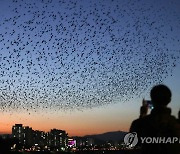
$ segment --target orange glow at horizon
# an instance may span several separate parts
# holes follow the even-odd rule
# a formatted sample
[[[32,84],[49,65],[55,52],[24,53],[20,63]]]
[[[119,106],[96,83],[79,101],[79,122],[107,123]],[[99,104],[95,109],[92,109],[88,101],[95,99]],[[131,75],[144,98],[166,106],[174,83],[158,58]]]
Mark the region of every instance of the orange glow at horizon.
[[[47,132],[54,128],[59,129],[65,130],[69,135],[70,136],[82,136],[95,134],[99,134],[107,132],[118,131],[128,131],[129,127],[128,123],[127,125],[126,125],[119,124],[119,125],[118,129],[116,126],[112,127],[111,125],[107,124],[107,126],[95,126],[95,125],[91,127],[87,125],[85,126],[80,126],[75,125],[73,128],[71,123],[69,126],[69,127],[64,126],[62,127],[58,126],[54,127],[51,125],[48,126],[35,124],[36,123],[28,123],[30,124],[21,123],[15,122],[17,123],[13,123],[13,121],[9,121],[9,123],[6,123],[1,121],[0,123],[1,127],[0,130],[0,134],[11,134],[12,132],[12,126],[16,124],[23,124],[23,126],[27,126],[32,127],[33,130],[38,130]],[[121,125],[121,127],[119,126]]]
[[[129,116],[128,118],[128,112],[124,111],[119,112],[119,110],[115,110],[112,113],[110,108],[106,108],[104,109],[99,109],[91,110],[84,112],[79,112],[64,114],[60,114],[52,113],[52,114],[44,112],[45,113],[33,113],[29,115],[28,113],[20,113],[22,112],[10,114],[6,113],[1,114],[0,126],[0,134],[11,134],[12,132],[12,126],[16,124],[23,124],[23,126],[27,126],[32,127],[33,130],[38,130],[47,132],[54,128],[64,130],[70,135],[68,136],[82,136],[94,134],[99,134],[107,132],[116,131],[128,131],[131,123],[133,119],[133,117]],[[107,110],[112,114],[108,114]]]
[[[82,136],[89,135],[100,134],[108,132],[119,131],[128,131],[128,127],[127,129],[121,128],[123,129],[115,130],[116,129],[112,130],[107,129],[105,130],[104,128],[104,131],[99,130],[95,130],[95,128],[92,132],[92,130],[83,130],[79,129],[77,130],[65,129],[65,130],[69,135],[70,136]],[[12,132],[12,126],[16,124],[13,124],[13,125],[5,127],[1,127],[0,134],[11,134]],[[49,129],[34,129],[34,127],[31,128],[34,130],[38,130],[47,132],[51,130]],[[28,125],[24,125],[22,126],[26,126]],[[57,128],[55,129],[59,129],[61,128]],[[29,127],[31,127],[30,125]]]

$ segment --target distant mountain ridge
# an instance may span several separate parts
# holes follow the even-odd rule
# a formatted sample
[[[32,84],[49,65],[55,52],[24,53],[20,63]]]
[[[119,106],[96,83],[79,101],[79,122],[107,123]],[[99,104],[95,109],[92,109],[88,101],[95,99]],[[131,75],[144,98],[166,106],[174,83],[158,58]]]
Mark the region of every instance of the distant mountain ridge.
[[[90,135],[83,136],[86,138],[92,138],[104,141],[120,141],[124,139],[124,137],[127,133],[128,132],[119,131],[115,131],[113,132],[107,132],[102,134]]]
[[[112,132],[108,132],[100,134],[88,135],[81,137],[77,137],[77,136],[73,138],[80,138],[82,139],[85,138],[83,139],[87,138],[91,138],[97,141],[103,141],[101,142],[110,141],[116,142],[123,141],[124,137],[128,132],[120,131],[114,131]]]

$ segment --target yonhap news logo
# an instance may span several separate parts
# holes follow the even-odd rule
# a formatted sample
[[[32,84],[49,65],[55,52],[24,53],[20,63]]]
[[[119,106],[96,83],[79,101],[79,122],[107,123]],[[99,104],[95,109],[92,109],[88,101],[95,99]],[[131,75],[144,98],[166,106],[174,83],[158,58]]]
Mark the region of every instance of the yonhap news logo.
[[[137,145],[138,142],[142,144],[174,144],[177,143],[175,144],[179,143],[180,145],[180,138],[176,137],[139,137],[139,140],[136,132],[130,132],[132,133],[127,133],[124,138],[124,141],[125,145],[133,147]]]
[[[133,133],[129,133],[125,135],[124,139],[124,143],[128,146],[132,146],[133,147],[138,143],[138,139],[137,134],[136,132],[131,132]]]

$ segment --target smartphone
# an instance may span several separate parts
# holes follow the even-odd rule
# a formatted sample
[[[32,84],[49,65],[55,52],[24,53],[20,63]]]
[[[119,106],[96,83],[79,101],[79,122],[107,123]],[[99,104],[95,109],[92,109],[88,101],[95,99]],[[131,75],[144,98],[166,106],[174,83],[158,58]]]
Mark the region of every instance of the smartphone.
[[[151,100],[145,100],[147,104],[149,109],[153,109],[154,107]]]

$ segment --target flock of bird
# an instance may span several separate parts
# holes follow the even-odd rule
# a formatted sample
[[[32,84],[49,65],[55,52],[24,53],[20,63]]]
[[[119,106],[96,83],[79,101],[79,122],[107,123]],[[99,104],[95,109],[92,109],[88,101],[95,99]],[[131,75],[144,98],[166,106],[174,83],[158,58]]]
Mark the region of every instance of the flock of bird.
[[[179,60],[180,52],[179,46],[180,42],[180,37],[178,34],[180,27],[180,18],[177,9],[173,9],[169,6],[174,6],[176,1],[163,3],[153,1],[149,3],[142,0],[131,0],[127,1],[111,0],[100,0],[96,1],[92,0],[85,1],[81,0],[33,0],[29,1],[25,0],[2,0],[0,5],[1,9],[0,14],[0,107],[1,111],[18,110],[36,111],[40,109],[65,110],[87,109],[113,103],[122,102],[133,98],[139,96],[153,85],[161,82],[172,73],[173,69],[177,64]]]

